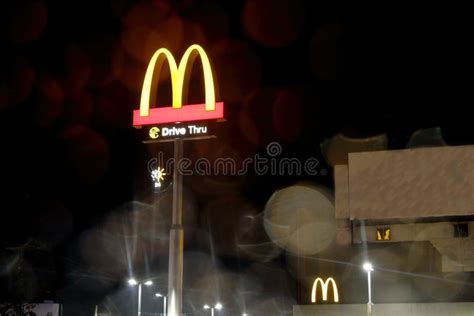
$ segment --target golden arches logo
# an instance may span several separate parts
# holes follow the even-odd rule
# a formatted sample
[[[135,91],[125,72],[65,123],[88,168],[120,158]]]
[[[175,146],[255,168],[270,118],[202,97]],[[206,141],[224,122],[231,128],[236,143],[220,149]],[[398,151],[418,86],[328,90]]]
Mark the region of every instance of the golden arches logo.
[[[321,277],[317,277],[313,284],[311,296],[311,301],[312,303],[316,303],[318,285],[321,284],[322,296],[322,301],[327,301],[328,297],[328,292],[329,284],[331,284],[333,289],[333,293],[334,303],[338,303],[339,302],[339,298],[338,289],[335,280],[331,277],[327,278],[325,282]]]
[[[391,239],[391,228],[389,227],[385,227],[381,228],[376,228],[376,240],[379,241],[390,241]]]
[[[170,51],[165,48],[158,49],[153,55],[149,63],[145,76],[141,94],[140,107],[138,111],[134,110],[133,125],[135,126],[164,123],[213,119],[218,119],[223,118],[223,102],[216,103],[214,81],[211,65],[208,56],[201,46],[194,44],[187,49],[178,65]],[[198,56],[201,60],[204,78],[205,94],[205,102],[204,107],[200,104],[183,106],[183,92],[186,92],[190,75],[190,71],[186,71],[189,63],[193,63]],[[172,106],[165,108],[154,108],[150,109],[150,101],[152,94],[152,84],[155,71],[159,76],[162,66],[166,60],[169,66],[172,86]]]

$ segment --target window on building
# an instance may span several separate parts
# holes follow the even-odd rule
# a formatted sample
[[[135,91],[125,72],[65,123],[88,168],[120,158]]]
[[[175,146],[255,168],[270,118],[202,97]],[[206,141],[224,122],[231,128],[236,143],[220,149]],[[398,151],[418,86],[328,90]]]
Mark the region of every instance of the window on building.
[[[470,236],[469,235],[468,223],[458,223],[453,225],[454,227],[454,237],[457,238],[462,238]]]

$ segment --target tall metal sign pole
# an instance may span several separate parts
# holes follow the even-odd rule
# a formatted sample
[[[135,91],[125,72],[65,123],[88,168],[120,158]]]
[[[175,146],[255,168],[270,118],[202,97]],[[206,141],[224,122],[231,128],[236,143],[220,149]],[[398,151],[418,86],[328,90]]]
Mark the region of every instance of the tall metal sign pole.
[[[181,315],[182,305],[183,264],[183,256],[184,234],[182,223],[182,214],[183,176],[179,167],[179,164],[183,157],[183,139],[174,139],[173,193],[172,216],[172,224],[169,239],[169,264],[168,287],[168,315],[173,316]]]
[[[373,265],[369,262],[367,262],[363,264],[363,268],[367,273],[368,283],[368,296],[367,311],[367,315],[370,316],[373,314],[373,307],[371,291],[371,272],[374,271]]]
[[[201,121],[216,121],[224,119],[224,102],[216,102],[213,75],[209,59],[203,48],[198,45],[191,45],[185,52],[178,66],[170,51],[164,48],[158,49],[151,58],[145,75],[140,102],[140,110],[133,110],[133,126],[140,127],[147,125],[158,125],[150,128],[148,132],[149,139],[144,142],[161,142],[174,141],[173,203],[172,212],[172,225],[170,231],[169,246],[168,309],[168,316],[181,316],[182,308],[183,273],[183,257],[184,235],[182,221],[183,175],[180,166],[183,156],[183,139],[199,139],[214,138],[210,130],[212,126]],[[183,89],[188,87],[188,80],[191,72],[187,70],[188,62],[192,64],[196,59],[196,57],[200,57],[204,77],[205,103],[182,106],[183,100]],[[157,84],[159,80],[152,80],[156,68],[159,72],[166,60],[170,69],[172,88],[172,107],[157,107],[150,109],[150,99],[155,99],[151,90],[153,81]],[[161,171],[157,171],[157,175],[159,178]]]

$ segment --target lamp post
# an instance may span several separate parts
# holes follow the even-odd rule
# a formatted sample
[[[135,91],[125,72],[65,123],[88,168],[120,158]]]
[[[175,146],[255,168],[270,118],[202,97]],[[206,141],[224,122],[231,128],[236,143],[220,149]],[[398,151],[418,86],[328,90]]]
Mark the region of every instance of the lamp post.
[[[172,225],[170,230],[169,249],[168,298],[169,296],[167,312],[169,312],[170,316],[181,316],[182,310],[182,295],[183,273],[183,255],[184,233],[182,222],[183,210],[182,206],[183,190],[183,175],[178,165],[180,164],[183,157],[183,139],[174,139],[174,146],[173,185],[172,220]]]
[[[204,309],[207,310],[211,309],[211,316],[214,316],[214,310],[221,310],[223,307],[224,306],[220,303],[216,303],[215,306],[212,307],[206,304],[205,306],[204,304]]]
[[[363,264],[363,269],[367,272],[368,284],[368,297],[367,310],[367,314],[368,316],[372,315],[372,308],[373,306],[371,292],[371,272],[374,271],[373,266],[371,263],[367,262]]]
[[[161,293],[156,293],[155,296],[159,298],[162,297],[163,299],[163,316],[166,316],[167,315],[166,311],[167,307],[167,296],[165,295],[159,294]]]
[[[142,289],[142,285],[150,286],[154,283],[150,280],[142,281],[137,281],[136,279],[132,278],[128,280],[128,284],[131,286],[132,286],[138,285],[138,306],[137,315],[140,316],[141,316],[141,303]]]

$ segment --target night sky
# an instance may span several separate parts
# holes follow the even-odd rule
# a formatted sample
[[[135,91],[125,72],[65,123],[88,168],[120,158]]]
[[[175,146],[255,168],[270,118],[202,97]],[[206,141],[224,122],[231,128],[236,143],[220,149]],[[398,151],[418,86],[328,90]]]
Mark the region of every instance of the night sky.
[[[189,157],[233,157],[237,159],[257,153],[264,154],[267,144],[273,141],[281,143],[285,156],[303,158],[316,157],[327,175],[276,176],[210,177],[209,183],[195,176],[186,180],[186,190],[194,191],[196,228],[210,228],[215,240],[226,240],[228,231],[217,229],[220,221],[231,221],[231,216],[212,220],[206,209],[217,198],[232,200],[237,195],[261,211],[271,194],[277,189],[305,180],[333,189],[332,169],[324,160],[319,144],[338,133],[357,138],[388,134],[389,149],[404,149],[411,134],[421,128],[441,127],[444,139],[450,145],[471,144],[474,140],[470,107],[472,103],[468,78],[471,71],[470,24],[452,4],[374,3],[347,3],[340,1],[289,1],[284,0],[212,1],[59,1],[4,1],[0,6],[0,137],[1,153],[0,288],[0,300],[15,302],[54,300],[78,304],[83,301],[92,306],[115,288],[119,288],[128,275],[115,276],[109,286],[95,285],[95,291],[87,291],[77,280],[78,271],[87,271],[95,278],[80,250],[84,233],[101,225],[114,211],[133,201],[152,202],[153,196],[146,163],[161,150],[171,154],[171,147],[143,145],[138,131],[131,127],[132,110],[138,108],[141,86],[147,63],[154,50],[166,46],[178,59],[190,44],[199,42],[208,52],[216,72],[221,100],[226,103],[226,120],[217,139],[185,144],[185,150]],[[222,241],[215,253],[228,268],[237,271],[252,260],[235,258]],[[192,71],[196,84],[191,90],[190,102],[203,98],[199,72]],[[204,191],[222,187],[219,183],[229,185],[219,198],[207,195]],[[169,105],[170,94],[157,97],[161,105]],[[188,250],[200,249],[200,242],[195,241],[186,246]],[[276,264],[285,266],[285,259],[275,258]],[[169,84],[163,83],[159,91],[170,89]]]

